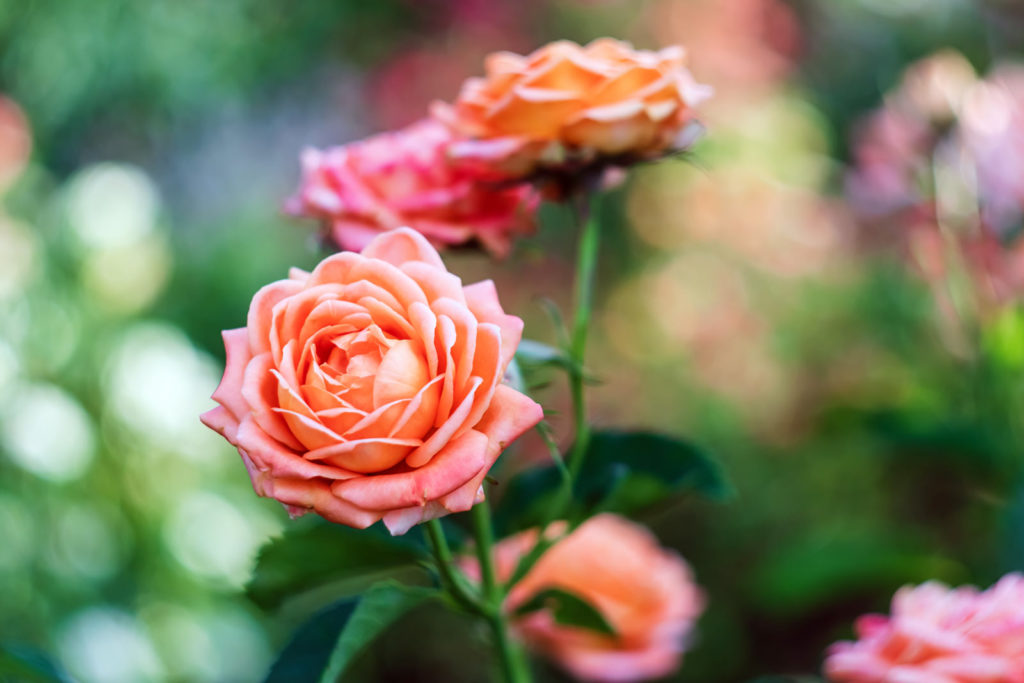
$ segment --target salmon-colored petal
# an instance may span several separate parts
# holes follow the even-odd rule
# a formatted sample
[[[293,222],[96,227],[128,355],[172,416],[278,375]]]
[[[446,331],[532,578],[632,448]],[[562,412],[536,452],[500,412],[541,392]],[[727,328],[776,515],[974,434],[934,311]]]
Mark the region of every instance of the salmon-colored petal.
[[[422,440],[416,439],[379,438],[375,437],[355,440],[341,440],[335,443],[307,452],[305,458],[311,461],[336,461],[341,458],[368,445],[374,445],[401,448],[405,449],[405,454],[422,444]]]
[[[409,453],[415,448],[420,440],[412,440],[382,439],[373,438],[347,442],[353,447],[344,452],[325,458],[323,462],[365,474],[371,474],[388,470],[404,460]],[[399,441],[405,441],[405,443],[393,443]]]
[[[425,360],[419,351],[419,345],[407,340],[397,341],[385,355],[377,370],[373,387],[373,403],[375,408],[400,399],[411,398],[429,381],[428,368]]]
[[[418,283],[425,293],[428,302],[433,302],[438,299],[444,297],[460,302],[464,302],[461,279],[446,271],[442,271],[421,261],[409,261],[401,265],[401,270]]]
[[[426,385],[410,400],[401,416],[395,421],[391,432],[388,436],[394,438],[421,438],[433,427],[435,419],[442,386],[443,377],[439,376],[434,378]]]
[[[386,512],[383,516],[383,522],[393,536],[403,535],[414,526],[423,522],[445,516],[451,512],[438,502],[432,501],[422,506],[415,506]]]
[[[255,354],[271,351],[270,341],[271,337],[271,325],[273,317],[273,309],[279,302],[297,293],[303,289],[303,283],[297,280],[279,280],[265,286],[258,291],[251,302],[247,320],[247,331],[250,349]]]
[[[406,463],[412,467],[423,467],[453,439],[458,437],[464,427],[469,429],[473,425],[466,422],[473,408],[477,390],[482,382],[479,378],[472,378],[472,383],[469,390],[463,400],[458,406],[426,441],[408,456]]]
[[[284,408],[274,408],[273,410],[282,416],[292,433],[305,449],[312,450],[319,449],[339,442],[343,437],[322,423],[316,415],[311,413],[307,414],[308,408],[303,412],[299,412]]]
[[[605,63],[588,58],[578,49],[552,57],[546,65],[527,74],[522,83],[527,87],[579,93],[585,96],[609,77],[609,66]]]
[[[485,323],[478,326],[477,331],[476,353],[473,359],[473,365],[472,376],[481,379],[482,383],[477,393],[472,410],[466,419],[466,424],[474,425],[481,419],[491,403],[494,392],[503,378],[504,370],[501,365],[501,345],[500,332],[496,325]]]
[[[442,298],[432,302],[432,308],[437,314],[451,320],[454,326],[454,332],[452,336],[451,355],[455,365],[454,386],[455,391],[454,401],[459,401],[466,392],[473,367],[473,362],[475,351],[478,321],[466,306],[448,298]]]
[[[264,433],[251,417],[245,417],[239,426],[236,446],[245,450],[260,471],[266,472],[270,476],[276,478],[284,477],[309,479],[320,478],[335,480],[347,479],[359,476],[358,474],[341,468],[324,466],[307,460],[298,453],[284,446]]]
[[[494,283],[490,280],[485,280],[465,287],[464,291],[468,308],[477,318],[481,322],[492,323],[498,326],[501,331],[502,373],[513,357],[521,339],[523,328],[523,321],[518,317],[506,314],[501,306]]]
[[[585,145],[608,155],[617,155],[629,152],[646,153],[657,144],[660,138],[660,130],[647,116],[642,104],[637,102],[638,108],[636,114],[629,118],[606,120],[599,120],[590,116],[590,112],[584,117],[567,126],[565,130],[565,139],[576,144]]]
[[[484,60],[484,65],[485,73],[490,77],[496,76],[509,73],[516,73],[522,70],[526,64],[526,59],[520,55],[507,51],[497,51],[486,56]]]
[[[376,510],[390,510],[424,505],[441,497],[462,485],[477,475],[487,462],[488,439],[485,434],[471,430],[450,442],[425,466],[408,472],[361,477],[339,483],[331,489],[340,498],[365,509]]]
[[[343,435],[348,440],[386,436],[391,437],[395,425],[402,416],[414,398],[402,398],[383,405],[365,415],[359,420],[351,425]]]
[[[543,408],[529,397],[503,384],[497,387],[489,407],[481,420],[473,428],[487,435],[492,447],[495,451],[494,458],[512,442],[525,432],[535,426],[543,417]]]
[[[439,369],[443,377],[442,389],[435,422],[435,426],[439,426],[447,419],[455,400],[455,376],[456,368],[452,353],[452,349],[456,340],[456,332],[454,323],[449,317],[443,316],[438,316],[437,339],[439,362]]]
[[[408,262],[417,261],[425,263],[442,271],[447,271],[438,253],[422,235],[407,227],[403,227],[380,235],[373,240],[362,252],[364,256],[382,260],[394,266],[399,267]]]
[[[283,418],[273,410],[278,406],[278,395],[279,387],[277,379],[273,372],[273,360],[270,352],[261,354],[252,360],[247,366],[242,387],[242,394],[250,408],[253,419],[270,437],[293,449],[302,449],[302,445],[297,441]]]
[[[380,512],[364,510],[332,495],[329,484],[324,482],[292,479],[278,479],[273,482],[272,489],[266,494],[273,497],[288,506],[315,511],[329,521],[360,529],[366,528],[381,519]]]
[[[226,364],[224,374],[211,398],[225,408],[236,420],[240,420],[248,411],[249,407],[243,396],[242,391],[246,366],[252,358],[249,347],[247,329],[243,328],[222,331],[226,353]]]
[[[533,138],[547,139],[556,138],[560,131],[563,121],[582,109],[584,105],[578,93],[516,86],[490,109],[487,115],[487,122],[493,129],[509,135],[524,135]]]
[[[302,284],[305,284],[310,274],[309,272],[297,267],[290,267],[288,273],[289,279],[297,281]]]
[[[239,425],[239,421],[224,406],[219,406],[202,414],[199,418],[203,424],[225,437],[226,440],[233,444],[237,441],[237,432]]]
[[[415,303],[409,309],[409,320],[415,332],[411,337],[418,337],[422,344],[429,375],[433,377],[438,374],[439,366],[438,352],[435,339],[437,324],[436,316],[429,306],[421,303]]]

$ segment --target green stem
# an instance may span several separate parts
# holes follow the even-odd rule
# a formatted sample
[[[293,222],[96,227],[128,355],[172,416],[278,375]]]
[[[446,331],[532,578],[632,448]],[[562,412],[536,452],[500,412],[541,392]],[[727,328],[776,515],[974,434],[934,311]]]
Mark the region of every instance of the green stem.
[[[568,457],[568,468],[562,463],[558,449],[544,427],[540,432],[552,450],[552,457],[562,470],[563,478],[559,494],[540,526],[540,535],[534,547],[521,559],[505,584],[506,591],[520,581],[548,549],[565,535],[552,536],[546,532],[551,523],[564,517],[572,499],[572,488],[582,466],[590,438],[590,429],[586,414],[584,365],[587,337],[593,302],[593,289],[599,246],[599,223],[590,210],[590,195],[582,194],[575,205],[577,221],[583,227],[578,247],[574,288],[575,308],[568,351],[571,359],[569,378],[574,420],[574,442]]]
[[[589,199],[585,194],[580,200],[576,215],[583,228],[578,247],[574,293],[575,305],[569,352],[573,362],[569,380],[573,407],[575,440],[568,459],[570,473],[574,480],[579,471],[589,442],[590,432],[587,420],[584,389],[585,381],[584,367],[586,346],[593,299],[593,288],[599,245],[599,229],[597,220],[590,211]]]
[[[464,577],[459,574],[455,568],[452,555],[439,520],[433,519],[422,525],[429,544],[434,555],[439,575],[443,586],[451,595],[456,602],[469,611],[476,613],[482,613],[481,605],[467,589]]]
[[[528,683],[531,679],[528,667],[521,648],[510,638],[506,614],[503,610],[503,605],[506,594],[498,580],[494,563],[494,541],[490,510],[486,502],[475,505],[472,510],[472,518],[483,591],[485,616],[491,628],[499,658],[499,663],[506,683]]]

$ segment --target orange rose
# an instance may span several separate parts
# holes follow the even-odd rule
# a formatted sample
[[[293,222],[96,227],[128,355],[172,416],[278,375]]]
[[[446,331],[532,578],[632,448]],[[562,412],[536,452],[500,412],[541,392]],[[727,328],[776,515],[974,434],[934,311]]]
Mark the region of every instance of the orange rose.
[[[603,514],[590,519],[549,549],[510,593],[505,607],[511,612],[545,588],[558,588],[577,594],[597,609],[618,634],[614,637],[579,628],[557,624],[548,610],[530,613],[513,622],[513,628],[528,645],[552,658],[578,679],[596,681],[637,681],[664,676],[677,669],[695,621],[703,609],[704,599],[686,563],[675,553],[660,547],[655,537],[645,528],[613,514]],[[504,580],[510,576],[518,562],[536,543],[537,531],[530,530],[500,541],[495,548],[496,571]],[[463,565],[469,575],[476,578],[480,575],[476,563],[468,559]],[[564,525],[554,525],[553,532],[563,533]]]
[[[250,307],[247,327],[223,332],[228,359],[223,379],[213,396],[220,406],[202,415],[202,421],[238,448],[258,494],[278,499],[295,515],[311,510],[334,522],[362,529],[382,519],[393,534],[402,534],[417,523],[469,508],[483,500],[482,481],[504,447],[542,418],[541,406],[501,382],[521,337],[522,320],[504,313],[490,280],[467,286],[446,270],[438,254],[422,236],[406,227],[377,236],[361,253],[347,252],[327,257],[310,274],[293,269],[290,279],[269,284],[257,293]]]
[[[697,84],[685,66],[685,52],[677,46],[655,52],[635,49],[627,43],[603,37],[583,47],[568,41],[554,42],[525,57],[504,51],[490,55],[485,62],[486,77],[467,80],[454,104],[434,103],[433,114],[467,140],[453,144],[448,153],[459,160],[480,162],[507,175],[527,175],[542,167],[563,167],[566,163],[585,164],[602,157],[622,162],[656,156],[670,150],[693,115],[692,108],[709,94],[709,88]]]

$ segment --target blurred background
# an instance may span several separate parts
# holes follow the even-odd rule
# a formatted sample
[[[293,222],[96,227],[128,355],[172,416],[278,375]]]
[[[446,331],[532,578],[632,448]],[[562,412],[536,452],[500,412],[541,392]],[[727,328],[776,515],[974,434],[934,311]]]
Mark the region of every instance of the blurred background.
[[[930,579],[987,585],[1007,570],[1024,570],[1024,488],[1020,414],[1024,408],[1024,247],[1018,243],[1024,201],[1024,5],[1014,0],[395,0],[290,3],[279,0],[49,2],[0,0],[0,680],[19,680],[18,663],[47,657],[77,681],[258,681],[297,617],[262,613],[243,593],[258,546],[289,524],[280,504],[255,497],[236,452],[197,421],[222,373],[221,329],[242,326],[252,293],[293,265],[308,268],[322,256],[314,224],[284,217],[280,205],[298,183],[300,148],[341,143],[414,121],[434,98],[450,99],[493,49],[528,51],[553,38],[625,37],[642,47],[685,44],[697,79],[717,90],[701,116],[709,131],[691,158],[641,167],[600,206],[606,227],[591,364],[601,383],[591,393],[598,423],[649,427],[689,437],[720,459],[737,492],[726,504],[691,500],[650,512],[643,520],[690,561],[710,600],[677,681],[716,683],[776,674],[816,675],[827,644],[850,635],[854,616],[886,607],[897,586]],[[449,267],[467,281],[495,277],[506,309],[525,318],[527,337],[552,339],[540,297],[567,304],[574,236],[563,208],[545,206],[540,231],[503,264],[466,250],[450,254]],[[467,657],[456,617],[420,613],[399,626],[401,648],[385,643],[367,654],[352,680],[482,680],[480,657]],[[514,465],[543,457],[542,445],[527,438],[504,457]],[[567,400],[557,380],[536,397],[557,410]]]

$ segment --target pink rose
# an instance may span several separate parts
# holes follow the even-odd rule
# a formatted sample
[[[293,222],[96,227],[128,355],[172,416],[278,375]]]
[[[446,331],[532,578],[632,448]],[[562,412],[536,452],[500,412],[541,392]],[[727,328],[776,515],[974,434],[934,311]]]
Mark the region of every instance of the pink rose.
[[[660,547],[656,538],[645,528],[616,515],[603,514],[590,519],[549,549],[510,593],[505,607],[511,611],[545,588],[558,588],[577,594],[595,607],[618,634],[614,637],[579,628],[557,624],[548,610],[530,613],[513,622],[514,631],[531,647],[547,655],[580,680],[624,682],[663,677],[678,668],[694,623],[705,607],[701,590],[695,585],[689,566],[675,553]],[[518,561],[535,545],[538,533],[532,529],[500,541],[495,548],[496,569],[502,580],[510,577]],[[467,559],[463,564],[470,577],[479,578],[477,563]],[[551,529],[555,534],[564,532],[564,523]]]
[[[485,182],[471,168],[453,165],[447,155],[453,136],[443,125],[428,119],[398,131],[378,135],[343,146],[325,150],[307,149],[303,155],[303,181],[297,193],[286,205],[290,212],[324,220],[330,227],[332,238],[343,249],[360,250],[381,232],[404,226],[412,227],[436,245],[456,245],[475,239],[494,254],[504,256],[508,254],[513,238],[533,232],[539,197],[529,185]]]
[[[841,642],[832,646],[825,665],[826,675],[835,683],[1024,683],[1024,576],[1010,573],[985,592],[967,587],[950,589],[936,581],[901,589],[893,598],[891,616],[867,615],[856,621],[857,642]]]
[[[263,287],[252,300],[246,328],[224,331],[227,367],[213,398],[220,406],[204,414],[201,420],[238,448],[258,494],[282,501],[294,515],[312,510],[332,521],[361,529],[382,519],[393,534],[402,534],[417,523],[469,508],[483,499],[482,481],[502,450],[543,417],[540,405],[501,382],[521,338],[522,320],[504,313],[490,280],[466,286],[445,268],[436,251],[419,233],[404,227],[378,236],[361,253],[345,252],[326,258],[310,273],[293,270],[290,278]]]

